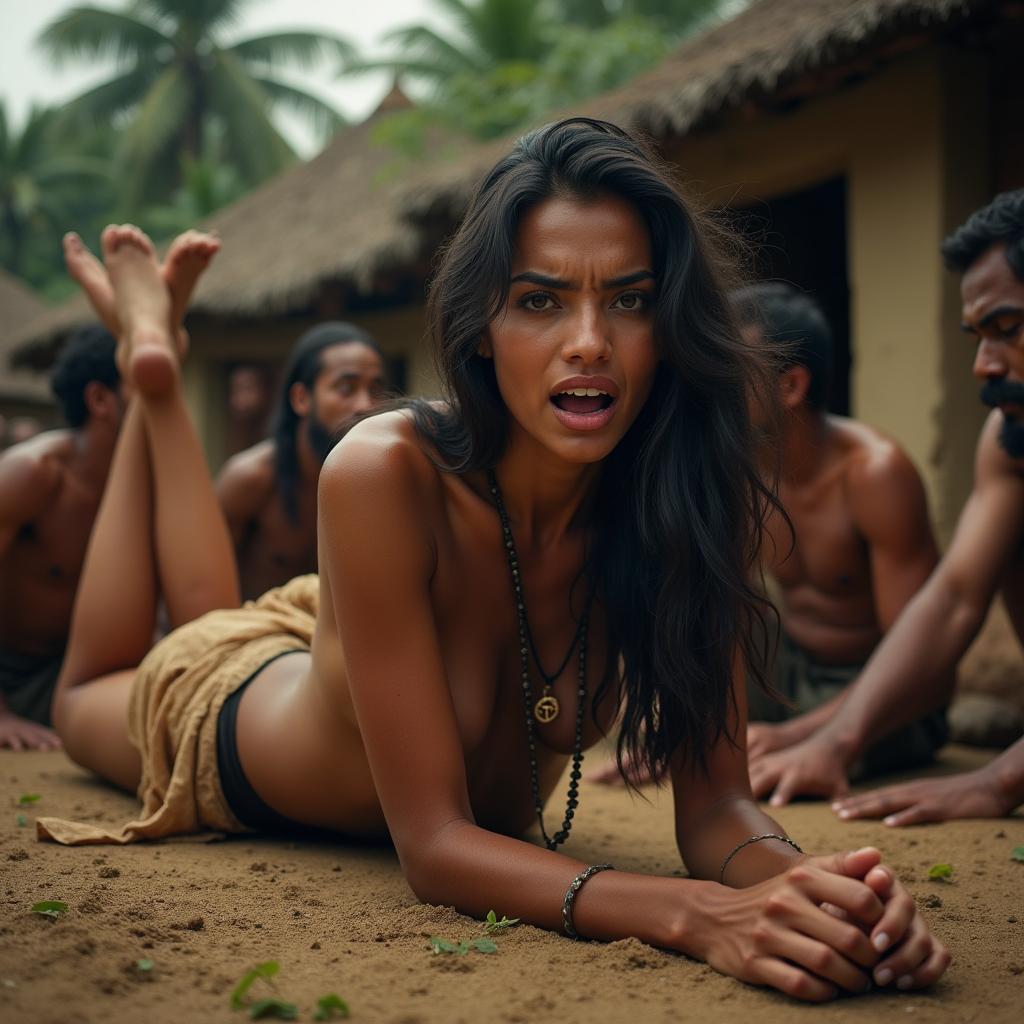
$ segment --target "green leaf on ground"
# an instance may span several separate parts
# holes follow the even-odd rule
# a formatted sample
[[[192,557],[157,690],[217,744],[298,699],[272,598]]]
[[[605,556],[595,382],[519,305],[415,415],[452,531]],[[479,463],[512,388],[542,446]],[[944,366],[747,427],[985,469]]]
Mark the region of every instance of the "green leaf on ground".
[[[928,878],[931,880],[947,880],[951,878],[953,874],[953,865],[946,863],[936,863],[928,870]]]
[[[18,805],[23,807],[37,803],[41,798],[41,794],[25,793],[20,796],[18,800]]]
[[[1024,862],[1024,846],[1016,846],[1012,851],[1010,855],[1011,859],[1018,862]]]
[[[251,986],[260,979],[270,980],[279,970],[279,964],[275,961],[269,961],[258,964],[244,975],[237,984],[230,997],[230,1004],[233,1009],[240,1009],[244,1006],[242,1001]]]
[[[56,919],[68,911],[69,907],[66,902],[57,900],[45,900],[33,904],[30,911],[52,919]]]
[[[431,936],[429,940],[432,951],[435,955],[441,953],[459,955],[465,955],[469,949],[468,943],[464,942],[456,943],[437,936]]]
[[[16,821],[17,827],[22,828],[27,827],[28,821],[26,815],[22,814],[18,814],[16,817]]]
[[[512,927],[519,923],[521,919],[508,919],[504,914],[499,921],[493,908],[487,914],[484,926],[484,931],[489,934]]]
[[[154,962],[152,959],[144,958],[136,961],[135,967],[142,972],[151,972],[154,966]]]
[[[253,1003],[249,1008],[250,1019],[270,1019],[293,1020],[298,1019],[298,1009],[295,1004],[286,1002],[276,998],[264,998]]]
[[[472,944],[475,949],[481,953],[490,954],[496,953],[498,949],[497,945],[491,940],[483,938],[474,939]]]
[[[324,1021],[339,1018],[346,1018],[351,1014],[346,1002],[335,993],[330,993],[321,997],[317,1002],[317,1009],[313,1018],[318,1021]]]

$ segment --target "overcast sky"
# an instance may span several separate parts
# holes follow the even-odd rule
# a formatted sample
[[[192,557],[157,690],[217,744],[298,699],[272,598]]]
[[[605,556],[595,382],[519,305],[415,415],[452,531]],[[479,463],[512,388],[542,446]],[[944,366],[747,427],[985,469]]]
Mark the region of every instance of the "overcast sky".
[[[62,102],[109,76],[114,66],[73,64],[57,71],[34,45],[41,30],[66,9],[78,5],[68,0],[0,0],[0,94],[6,102],[8,117],[18,129],[32,101],[50,104]],[[381,34],[391,28],[413,22],[428,21],[436,26],[445,24],[430,0],[252,0],[236,30],[238,38],[284,29],[316,28],[347,37],[363,49],[375,47]],[[368,75],[350,79],[337,79],[325,68],[316,74],[294,73],[282,76],[329,101],[347,117],[358,120],[370,112],[391,85],[387,75]],[[285,133],[305,156],[316,148],[308,133],[294,122],[284,122]],[[94,0],[94,6],[117,8],[126,7],[126,0]]]

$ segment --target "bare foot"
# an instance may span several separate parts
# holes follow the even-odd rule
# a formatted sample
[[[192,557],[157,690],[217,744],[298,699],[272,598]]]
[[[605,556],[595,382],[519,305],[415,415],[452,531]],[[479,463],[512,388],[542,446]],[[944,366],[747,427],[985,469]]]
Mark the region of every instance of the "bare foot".
[[[118,319],[122,328],[118,341],[118,364],[122,375],[142,396],[153,398],[166,394],[174,388],[178,379],[178,363],[174,353],[169,325],[171,303],[150,239],[139,229],[131,225],[110,225],[103,232],[101,242],[104,261],[113,289]]]
[[[82,289],[103,326],[116,338],[120,332],[113,289],[105,267],[85,245],[78,234],[74,232],[68,232],[63,239],[63,248],[66,266],[70,276]]]
[[[183,327],[184,319],[193,290],[200,276],[220,248],[220,240],[212,235],[195,230],[189,230],[178,236],[172,243],[165,256],[162,272],[171,300],[171,321],[175,328],[179,354],[183,358],[187,348],[188,336]]]

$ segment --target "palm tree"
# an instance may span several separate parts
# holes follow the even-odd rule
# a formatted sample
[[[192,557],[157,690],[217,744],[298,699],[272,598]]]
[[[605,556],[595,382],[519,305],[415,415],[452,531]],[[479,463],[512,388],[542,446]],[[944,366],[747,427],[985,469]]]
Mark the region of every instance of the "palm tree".
[[[400,75],[425,81],[441,90],[454,76],[470,74],[488,74],[499,64],[539,64],[551,49],[555,25],[552,21],[547,0],[432,0],[433,6],[454,24],[455,32],[452,38],[425,24],[415,24],[389,31],[382,40],[396,48],[394,55],[376,60],[350,60],[344,68],[344,73],[360,73],[372,70],[389,69]]]
[[[680,37],[687,34],[725,5],[722,0],[555,0],[555,5],[567,21],[594,28],[606,26],[621,18],[641,18],[657,23],[663,30]]]
[[[276,106],[289,106],[326,132],[341,123],[338,115],[326,102],[273,76],[278,66],[289,63],[308,67],[327,56],[349,59],[353,51],[349,43],[333,35],[310,31],[278,32],[229,43],[226,38],[248,0],[136,0],[120,10],[88,6],[73,7],[44,29],[38,42],[57,63],[67,59],[116,59],[117,71],[111,78],[71,101],[64,110],[69,119],[99,123],[128,118],[117,157],[123,170],[129,209],[147,195],[165,195],[182,181],[184,159],[201,160],[209,122],[216,121],[223,136],[226,155],[246,183],[254,184],[272,175],[293,160],[295,155],[268,115]]]
[[[66,138],[54,131],[58,113],[55,109],[35,107],[30,112],[20,132],[14,131],[8,121],[5,104],[0,99],[0,249],[3,265],[15,275],[27,276],[30,242],[47,234],[51,237],[65,229],[72,220],[72,210],[80,207],[83,191],[95,196],[97,187],[109,181],[108,167],[100,159],[68,153]]]

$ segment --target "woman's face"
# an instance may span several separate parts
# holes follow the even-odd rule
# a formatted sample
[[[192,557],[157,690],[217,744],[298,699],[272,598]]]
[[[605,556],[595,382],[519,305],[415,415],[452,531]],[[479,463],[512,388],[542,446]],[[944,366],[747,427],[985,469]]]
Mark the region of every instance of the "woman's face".
[[[512,417],[510,442],[527,439],[567,462],[584,464],[598,461],[608,455],[634,422],[650,392],[658,360],[653,333],[655,282],[648,230],[637,212],[628,202],[611,195],[592,199],[552,197],[525,212],[517,229],[508,302],[504,310],[489,326],[479,353],[493,359],[499,388]]]

